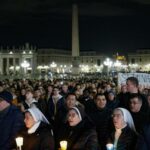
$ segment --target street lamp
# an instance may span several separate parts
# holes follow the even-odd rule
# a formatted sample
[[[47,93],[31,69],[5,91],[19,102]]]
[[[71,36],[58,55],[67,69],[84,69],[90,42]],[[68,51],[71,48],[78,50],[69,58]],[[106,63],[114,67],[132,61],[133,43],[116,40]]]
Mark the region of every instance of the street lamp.
[[[21,63],[21,67],[25,68],[24,69],[24,73],[26,74],[26,72],[27,68],[31,65],[25,60]]]
[[[109,69],[112,65],[113,62],[108,58],[106,58],[105,62],[104,60],[104,65],[107,66],[107,76],[109,76]]]

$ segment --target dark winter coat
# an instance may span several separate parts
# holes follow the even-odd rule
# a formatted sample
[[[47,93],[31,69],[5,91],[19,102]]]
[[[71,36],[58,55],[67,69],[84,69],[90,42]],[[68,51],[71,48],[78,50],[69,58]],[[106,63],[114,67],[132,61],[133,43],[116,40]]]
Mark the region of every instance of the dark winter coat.
[[[89,97],[84,97],[84,96],[80,98],[79,101],[80,103],[84,105],[85,109],[85,112],[88,114],[93,113],[95,111],[96,107],[96,106],[93,99],[92,99],[88,96]]]
[[[69,125],[66,125],[66,127],[63,131],[62,136],[59,140],[59,141],[64,140],[65,140],[69,143],[68,144],[67,150],[99,150],[98,141],[96,131],[94,126],[92,122],[91,122],[86,118],[79,123],[79,124],[74,127],[69,127]]]
[[[111,110],[107,108],[102,109],[98,109],[98,107],[95,112],[90,114],[90,116],[94,123],[95,123],[96,129],[98,136],[98,140],[102,149],[102,150],[105,149],[105,146],[107,142],[107,140],[110,135],[113,124],[112,123],[111,114]]]
[[[64,98],[62,97],[59,99],[56,105],[56,110],[55,109],[55,104],[54,106],[53,98],[51,97],[48,102],[48,115],[50,119],[51,123],[54,119],[55,118],[55,111],[56,111],[56,112],[60,110],[59,109],[63,107],[64,103]]]
[[[150,123],[146,126],[145,127],[142,134],[139,136],[136,148],[136,150],[150,150]]]
[[[24,119],[22,114],[19,109],[15,106],[12,105],[10,106],[4,110],[5,111],[0,112],[0,150],[10,150],[12,148],[16,148],[15,146],[15,142],[14,138],[20,129],[21,130],[24,126],[24,121],[23,121]]]
[[[122,132],[118,140],[117,147],[116,149],[119,150],[135,150],[135,146],[137,141],[137,136],[135,132],[131,130],[127,125],[126,127],[122,129]],[[115,137],[114,139],[115,133],[115,131],[114,131],[111,136],[111,140],[108,142],[114,143]]]
[[[42,122],[41,122],[40,126],[38,128],[34,133],[30,134],[27,133],[27,129],[22,131],[19,136],[22,136],[24,141],[23,140],[23,145],[22,149],[25,150],[54,150],[54,140],[52,135],[51,128],[46,124]]]
[[[123,107],[124,108],[129,109],[129,93],[121,93],[123,92],[119,93],[117,96],[118,101],[119,99],[119,107]]]
[[[137,132],[140,133],[142,132],[142,130],[144,127],[148,122],[150,117],[148,113],[142,112],[140,111],[136,113],[131,112],[131,113],[135,126]]]
[[[118,107],[119,103],[120,102],[116,99],[112,100],[114,101],[107,100],[107,102],[106,107],[111,110],[113,110]]]

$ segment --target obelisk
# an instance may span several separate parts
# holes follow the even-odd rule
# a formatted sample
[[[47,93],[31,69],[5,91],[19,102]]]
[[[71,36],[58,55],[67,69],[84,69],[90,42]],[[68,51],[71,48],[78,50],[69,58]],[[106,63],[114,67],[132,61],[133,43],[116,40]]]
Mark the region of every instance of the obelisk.
[[[72,7],[72,67],[73,65],[72,72],[74,74],[79,74],[79,69],[80,71],[79,67],[80,61],[79,55],[80,57],[79,50],[79,34],[78,19],[78,8],[77,4],[73,4]]]

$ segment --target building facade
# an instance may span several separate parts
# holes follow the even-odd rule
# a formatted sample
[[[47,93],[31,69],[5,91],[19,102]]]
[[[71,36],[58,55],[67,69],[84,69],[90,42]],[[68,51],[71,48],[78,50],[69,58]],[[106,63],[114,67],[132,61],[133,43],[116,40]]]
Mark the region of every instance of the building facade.
[[[149,72],[150,70],[150,49],[139,49],[141,50],[137,50],[136,53],[129,53],[128,56],[128,64],[130,68],[131,70],[132,68],[137,70],[140,71],[144,71]]]
[[[13,48],[11,49],[7,47],[6,49],[2,48],[1,47],[0,54],[0,74],[3,75],[7,76],[13,75],[17,77],[18,74],[18,76],[28,74],[38,74],[51,72],[64,73],[71,73],[73,56],[72,58],[72,55],[71,50],[55,49],[48,49],[44,48],[38,49],[34,47],[28,43],[27,42],[24,46],[17,48]],[[96,71],[96,69],[101,67],[106,56],[100,54],[95,51],[81,51],[80,54],[79,59],[81,70],[79,71],[84,72],[92,72]]]

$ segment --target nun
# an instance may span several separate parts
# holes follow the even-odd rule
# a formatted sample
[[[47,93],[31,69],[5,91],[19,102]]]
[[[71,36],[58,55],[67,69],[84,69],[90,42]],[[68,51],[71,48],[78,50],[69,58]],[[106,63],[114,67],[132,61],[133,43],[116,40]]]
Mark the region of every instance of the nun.
[[[87,116],[85,113],[84,108],[80,106],[77,106],[70,108],[67,115],[67,120],[66,127],[62,130],[60,130],[64,132],[59,134],[61,135],[61,138],[58,140],[60,141],[64,141],[64,140],[68,142],[67,149],[68,150],[99,150],[99,146],[98,142],[97,135],[95,127],[93,123]]]
[[[112,115],[114,127],[114,131],[112,133],[108,143],[112,143],[114,146],[114,150],[133,150],[135,149],[135,145],[137,140],[137,135],[136,131],[132,117],[130,113],[127,109],[123,108],[115,108]]]
[[[23,145],[22,149],[25,150],[54,150],[54,143],[53,132],[49,122],[40,110],[36,107],[31,107],[25,111],[25,118],[24,120],[26,127],[27,128],[20,132],[19,136],[22,136],[23,138]]]

